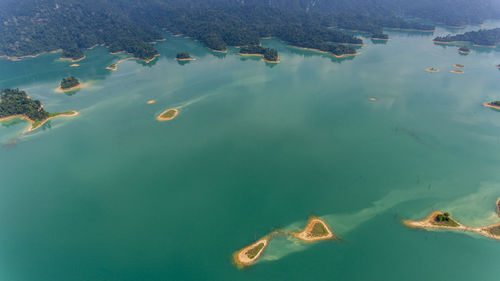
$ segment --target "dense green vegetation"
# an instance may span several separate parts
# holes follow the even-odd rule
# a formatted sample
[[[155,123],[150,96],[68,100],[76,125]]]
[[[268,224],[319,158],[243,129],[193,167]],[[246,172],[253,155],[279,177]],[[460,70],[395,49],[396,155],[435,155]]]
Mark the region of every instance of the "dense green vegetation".
[[[261,251],[264,246],[264,242],[263,244],[262,242],[258,244],[251,249],[246,252],[247,257],[251,259],[255,258],[260,251]]]
[[[70,76],[70,77],[63,78],[60,84],[61,89],[69,89],[77,86],[80,84],[79,80],[75,77],[74,76]]]
[[[487,231],[492,234],[498,236],[500,236],[500,226],[491,226],[493,227],[486,228],[486,232]]]
[[[459,225],[451,218],[449,213],[445,212],[446,213],[439,214],[435,216],[434,221],[436,224],[453,227],[457,227]]]
[[[311,236],[316,237],[323,237],[328,235],[329,233],[328,231],[322,223],[315,223],[311,231]]]
[[[177,53],[176,58],[177,59],[189,59],[192,57],[188,54],[190,53],[184,52],[179,52],[181,53]]]
[[[498,101],[493,101],[489,103],[490,105],[495,106],[500,106],[500,100]]]
[[[85,56],[82,50],[75,45],[71,46],[64,49],[63,50],[61,58],[69,58],[75,60],[81,59],[85,57]]]
[[[494,46],[500,42],[500,28],[494,28],[496,29],[474,31],[463,33],[465,34],[449,35],[442,37],[437,37],[433,40],[441,42],[469,42],[476,45]]]
[[[158,29],[165,29],[175,34],[183,34],[194,38],[213,50],[223,51],[229,46],[259,45],[261,37],[274,36],[294,46],[318,49],[339,55],[356,53],[354,49],[339,43],[360,44],[361,40],[350,35],[328,28],[334,26],[346,29],[368,32],[376,38],[385,39],[382,28],[393,28],[427,30],[435,27],[401,18],[401,16],[415,16],[449,24],[476,23],[488,18],[498,17],[498,4],[492,0],[461,1],[443,0],[387,0],[382,4],[366,0],[246,0],[145,0],[141,1],[125,0],[69,0],[65,1],[45,0],[2,0],[0,6],[0,55],[17,56],[31,55],[63,48],[63,57],[82,58],[81,50],[99,44],[109,47],[111,52],[125,51],[143,60],[150,60],[158,53],[150,42],[163,38]]]
[[[44,110],[39,100],[31,100],[24,91],[17,89],[4,89],[1,91],[0,106],[0,118],[8,117],[15,115],[24,115],[34,121],[40,121],[44,120],[49,117],[49,113]]]
[[[275,49],[265,48],[261,46],[257,45],[248,45],[250,46],[246,46],[240,47],[239,53],[242,54],[256,54],[263,55],[264,59],[270,61],[278,61],[279,59],[278,51]]]

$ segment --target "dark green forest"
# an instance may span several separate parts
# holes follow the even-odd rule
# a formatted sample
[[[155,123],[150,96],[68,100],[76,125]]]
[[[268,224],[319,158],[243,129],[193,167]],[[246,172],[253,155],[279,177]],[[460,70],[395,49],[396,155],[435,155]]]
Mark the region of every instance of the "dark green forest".
[[[70,77],[63,78],[60,84],[61,89],[67,89],[75,87],[79,85],[80,83],[79,81],[76,77],[72,76],[68,76]]]
[[[164,29],[175,34],[183,34],[194,38],[213,50],[225,50],[227,46],[259,45],[262,37],[274,36],[292,45],[343,54],[355,52],[353,48],[339,43],[360,44],[361,40],[330,27],[367,32],[377,38],[386,38],[382,28],[432,30],[435,26],[407,19],[417,17],[437,23],[456,25],[481,22],[486,19],[499,17],[499,4],[492,0],[467,1],[463,0],[423,0],[419,1],[399,0],[249,0],[145,0],[141,1],[125,0],[67,0],[63,1],[47,0],[1,0],[0,8],[0,54],[15,57],[62,49],[64,57],[76,59],[83,57],[82,50],[100,44],[107,46],[111,52],[125,51],[143,60],[151,59],[158,54],[151,42],[161,39],[160,30]]]
[[[23,91],[18,89],[2,89],[0,99],[0,118],[8,117],[14,115],[25,115],[34,121],[40,121],[44,120],[49,117],[49,113],[43,109],[40,101],[30,99],[27,94]]]
[[[475,45],[491,46],[495,46],[496,44],[500,43],[500,28],[495,28],[497,29],[483,30],[467,32],[463,34],[452,35],[448,35],[443,37],[437,37],[433,40],[440,42],[453,42],[458,41],[469,42]]]
[[[181,52],[176,54],[176,59],[189,59],[192,57],[188,54],[190,53],[185,52]]]

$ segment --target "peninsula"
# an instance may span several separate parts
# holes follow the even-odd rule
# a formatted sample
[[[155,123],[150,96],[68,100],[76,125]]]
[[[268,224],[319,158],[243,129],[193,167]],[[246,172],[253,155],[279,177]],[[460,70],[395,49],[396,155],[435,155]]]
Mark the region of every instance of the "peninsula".
[[[182,61],[192,61],[196,60],[196,59],[190,56],[189,53],[185,52],[180,52],[179,54],[178,52],[175,58],[175,60]]]
[[[50,113],[44,110],[43,105],[37,100],[32,100],[24,91],[17,89],[3,89],[0,96],[0,121],[4,121],[16,118],[20,118],[30,122],[31,126],[26,130],[27,132],[32,131],[40,127],[50,120],[59,117],[66,117],[78,115],[78,112],[74,111],[61,112],[57,113]]]
[[[483,106],[490,108],[491,108],[495,109],[500,110],[500,101],[493,101],[491,102],[487,102],[483,103]]]
[[[278,51],[275,49],[265,48],[261,46],[257,45],[250,45],[246,46],[240,47],[238,54],[244,56],[261,56],[264,61],[271,63],[280,63],[279,58]]]
[[[402,223],[407,226],[412,228],[429,229],[439,229],[456,230],[473,232],[484,236],[493,239],[500,240],[500,223],[479,227],[470,227],[462,224],[458,222],[451,217],[449,213],[436,211],[431,213],[426,219],[420,221],[416,221],[406,220]]]
[[[305,228],[300,232],[296,233],[292,233],[293,236],[298,239],[307,242],[312,242],[322,240],[335,239],[336,237],[324,221],[317,217],[313,217],[309,219],[309,220]]]
[[[464,42],[469,42],[474,45],[477,46],[495,47],[500,41],[500,28],[496,28],[494,29],[483,29],[476,31],[472,31],[461,34],[453,35],[449,35],[442,37],[438,37],[434,38],[434,42],[439,43],[445,43],[450,44]]]
[[[179,111],[178,109],[172,108],[173,109],[167,109],[155,118],[159,121],[168,121],[173,119],[178,115]]]
[[[243,267],[252,265],[261,255],[264,250],[267,246],[269,242],[269,238],[270,237],[266,236],[257,241],[250,245],[238,251],[233,255],[233,259],[236,265]]]
[[[63,78],[60,84],[59,90],[65,92],[73,91],[79,89],[82,85],[82,84],[77,78],[73,76],[68,76],[70,77]]]

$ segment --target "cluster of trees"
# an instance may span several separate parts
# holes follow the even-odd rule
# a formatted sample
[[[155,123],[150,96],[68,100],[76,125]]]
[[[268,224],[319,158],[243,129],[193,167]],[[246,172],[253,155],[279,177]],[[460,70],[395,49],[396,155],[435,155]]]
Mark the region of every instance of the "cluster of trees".
[[[500,101],[493,101],[488,104],[495,106],[500,106]]]
[[[60,84],[61,89],[67,89],[75,87],[79,85],[80,84],[79,80],[75,77],[74,76],[70,76],[70,77],[63,78]]]
[[[263,55],[264,59],[270,61],[278,61],[279,59],[278,51],[276,49],[266,48],[263,47],[258,45],[247,45],[249,46],[244,46],[240,47],[239,53],[244,54],[258,54]]]
[[[184,52],[179,52],[181,53],[177,53],[176,58],[177,59],[188,59],[192,57],[188,54],[190,53]]]
[[[496,29],[483,30],[467,32],[462,34],[453,35],[449,35],[442,37],[437,37],[433,40],[441,42],[451,42],[460,41],[469,42],[476,45],[494,46],[500,42],[500,28],[494,28]]]
[[[439,214],[433,219],[437,222],[450,222],[451,218],[450,219],[450,214],[446,212],[442,214]]]
[[[49,113],[43,109],[43,108],[39,100],[31,100],[25,92],[21,90],[17,89],[2,89],[0,97],[0,118],[8,117],[15,115],[24,115],[34,121],[40,121],[44,120],[49,117]]]

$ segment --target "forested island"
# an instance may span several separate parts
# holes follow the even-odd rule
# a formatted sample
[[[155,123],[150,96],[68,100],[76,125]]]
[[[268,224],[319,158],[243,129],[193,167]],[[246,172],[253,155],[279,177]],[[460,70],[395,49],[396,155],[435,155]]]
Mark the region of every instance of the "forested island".
[[[63,56],[75,60],[83,58],[81,50],[97,45],[107,46],[112,53],[123,51],[147,62],[152,60],[159,54],[151,43],[163,38],[158,30],[164,29],[174,34],[181,34],[194,38],[212,50],[225,51],[228,46],[260,45],[262,37],[276,37],[291,45],[329,52],[338,56],[356,54],[355,49],[347,44],[362,44],[361,40],[345,33],[329,28],[334,26],[346,29],[368,32],[376,39],[388,39],[383,33],[383,28],[433,30],[434,26],[402,18],[401,16],[414,16],[451,24],[475,23],[497,16],[498,7],[490,0],[476,0],[480,4],[457,3],[446,0],[432,1],[428,0],[418,1],[403,0],[399,3],[387,2],[383,6],[363,0],[339,0],[321,1],[312,3],[308,0],[287,1],[281,0],[270,1],[260,0],[239,1],[217,0],[151,0],[137,1],[127,0],[113,1],[85,0],[74,2],[63,1],[57,4],[50,0],[28,0],[24,1],[4,0],[0,4],[0,54],[14,59],[26,56],[62,49]]]
[[[184,52],[180,52],[179,54],[178,52],[175,59],[179,61],[188,61],[195,60],[195,58],[193,58],[188,54],[190,53]]]
[[[82,84],[77,78],[73,76],[68,76],[70,77],[63,78],[60,84],[60,89],[63,91],[72,91],[78,89]]]
[[[0,97],[0,121],[3,121],[17,117],[22,118],[30,122],[31,126],[27,131],[32,131],[46,123],[49,120],[56,117],[65,116],[74,116],[78,114],[76,111],[72,111],[57,113],[50,113],[45,110],[39,100],[33,100],[25,93],[27,92],[17,89],[2,89]]]
[[[249,45],[251,46],[246,46],[240,47],[238,54],[243,55],[253,55],[262,56],[264,61],[271,62],[279,62],[279,58],[278,51],[275,49],[265,48],[261,46],[257,45]]]
[[[461,34],[453,35],[449,35],[442,37],[438,37],[434,38],[434,42],[439,43],[452,43],[465,42],[469,42],[474,45],[480,46],[484,46],[493,47],[500,42],[500,28],[493,29],[485,30],[472,31]]]

